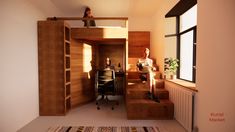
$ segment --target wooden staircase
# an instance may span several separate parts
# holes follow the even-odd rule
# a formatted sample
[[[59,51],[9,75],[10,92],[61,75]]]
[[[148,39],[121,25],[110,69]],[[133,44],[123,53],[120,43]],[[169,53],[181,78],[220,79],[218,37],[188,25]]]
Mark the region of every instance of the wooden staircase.
[[[130,71],[132,72],[128,72],[127,84],[126,91],[126,101],[127,115],[128,119],[153,119],[157,120],[162,119],[173,119],[174,113],[174,107],[173,103],[169,100],[169,93],[164,87],[164,80],[160,79],[161,75],[160,76],[160,72],[156,72],[156,75],[154,81],[154,95],[158,97],[160,101],[161,102],[157,102],[148,98],[147,94],[149,90],[148,85],[147,83],[142,83],[140,79],[139,78],[139,74],[138,72]]]

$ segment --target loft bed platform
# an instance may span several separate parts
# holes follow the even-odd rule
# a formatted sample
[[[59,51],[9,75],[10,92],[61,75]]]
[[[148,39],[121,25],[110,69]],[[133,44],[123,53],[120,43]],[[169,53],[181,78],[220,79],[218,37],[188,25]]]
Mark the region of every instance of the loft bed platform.
[[[110,39],[119,38],[117,39],[123,38],[127,38],[128,36],[128,30],[127,28],[115,27],[93,27],[91,28],[72,28],[71,31],[71,37],[75,39],[90,39],[88,40],[97,39]]]
[[[124,27],[118,26],[99,26],[77,27],[72,27],[71,30],[71,38],[76,39],[85,39],[89,40],[110,39],[127,39],[128,37],[128,18],[126,17],[98,17],[90,18],[72,17],[50,17],[46,19],[49,20],[69,20],[67,21],[76,20],[82,21],[85,20],[118,20],[125,21],[125,25]]]

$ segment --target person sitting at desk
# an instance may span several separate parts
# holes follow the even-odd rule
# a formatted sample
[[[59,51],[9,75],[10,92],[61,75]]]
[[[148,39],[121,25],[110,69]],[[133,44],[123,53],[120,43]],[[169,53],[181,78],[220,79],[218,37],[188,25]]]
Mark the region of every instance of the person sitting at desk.
[[[87,6],[84,12],[83,18],[93,18],[93,16],[90,8],[88,7]],[[88,27],[91,26],[96,26],[95,20],[83,20],[84,24],[84,26]]]
[[[111,61],[110,58],[107,57],[105,63],[105,70],[112,70],[110,69],[114,70],[114,66],[111,65]]]

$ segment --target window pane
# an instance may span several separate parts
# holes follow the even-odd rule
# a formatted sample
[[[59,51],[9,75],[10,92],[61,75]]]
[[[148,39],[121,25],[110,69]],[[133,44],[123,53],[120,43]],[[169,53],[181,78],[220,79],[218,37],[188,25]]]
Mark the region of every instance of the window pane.
[[[174,34],[176,34],[176,17],[168,17],[170,18],[166,18],[165,21],[165,35]]]
[[[91,45],[85,44],[84,42],[83,47],[83,72],[88,72],[92,70],[91,64],[92,56],[92,49]]]
[[[176,41],[177,43],[176,39],[177,40],[176,36],[171,36],[173,37],[166,37],[165,40],[165,58],[176,58],[177,57],[176,55],[177,47],[176,49],[177,46]]]
[[[187,80],[192,81],[193,67],[193,30],[191,31],[181,35],[180,38],[181,43],[180,48],[180,78],[183,79]]]
[[[181,32],[192,27],[197,25],[197,5],[194,6],[186,12],[180,16],[180,32]]]

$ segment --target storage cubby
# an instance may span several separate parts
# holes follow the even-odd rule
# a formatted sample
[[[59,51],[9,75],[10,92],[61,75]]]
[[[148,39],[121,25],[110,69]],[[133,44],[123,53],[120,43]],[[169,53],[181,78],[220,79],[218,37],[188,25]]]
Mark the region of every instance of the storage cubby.
[[[70,44],[67,42],[65,42],[65,53],[66,55],[70,55]]]
[[[71,88],[71,84],[67,84],[66,87],[66,97],[70,96]]]
[[[69,69],[70,67],[70,57],[65,57],[66,59],[65,60],[66,64],[64,65],[66,65],[66,69]]]
[[[64,63],[65,63],[64,67],[65,71],[65,106],[66,112],[71,109],[71,81],[70,83],[71,78],[71,74],[70,67],[71,69],[70,58],[71,60],[70,53],[70,29],[68,25],[65,25],[64,40],[64,49],[65,47],[64,51],[65,57]]]
[[[71,98],[70,97],[66,99],[66,109],[69,110],[71,109]]]
[[[70,82],[70,70],[69,70],[67,71],[66,72],[66,83]]]
[[[70,41],[70,28],[66,26],[65,27],[65,39],[66,41]]]

